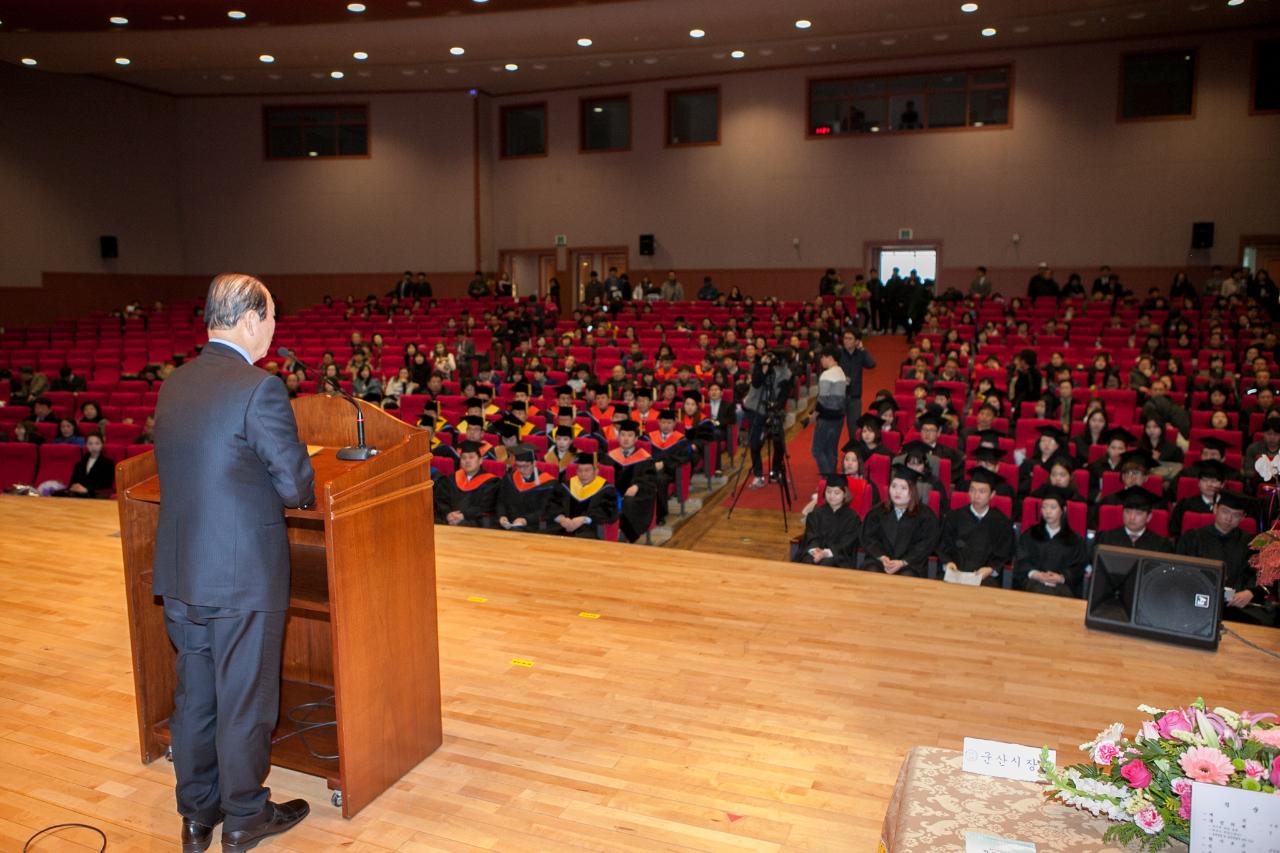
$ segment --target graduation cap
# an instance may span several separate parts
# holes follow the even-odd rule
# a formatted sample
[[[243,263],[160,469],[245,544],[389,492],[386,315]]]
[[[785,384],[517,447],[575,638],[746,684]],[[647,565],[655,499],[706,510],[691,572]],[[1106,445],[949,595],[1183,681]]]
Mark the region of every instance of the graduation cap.
[[[928,392],[934,396],[942,396],[949,400],[950,400],[951,394],[950,390],[944,387],[935,387]]]
[[[590,387],[597,395],[608,395],[608,388],[606,384],[597,382],[590,385]]]
[[[1008,438],[1006,434],[994,429],[981,430],[977,433],[980,444],[989,444],[993,446],[998,446],[999,441]]]
[[[628,403],[624,400],[620,399],[616,399],[611,401],[610,405],[616,410],[624,410],[628,407]]]
[[[912,469],[904,465],[898,465],[893,468],[891,479],[901,479],[914,486],[920,480],[920,474]]]
[[[1225,489],[1219,492],[1218,499],[1219,503],[1227,508],[1245,511],[1249,509],[1252,500],[1246,495],[1237,491]]]
[[[512,402],[509,409],[513,412],[519,411],[522,412],[527,412],[528,406],[526,402],[517,400]]]
[[[872,403],[874,412],[882,414],[887,410],[898,411],[900,408],[897,402],[891,397],[886,397]]]
[[[1200,479],[1215,479],[1224,482],[1228,479],[1230,470],[1226,464],[1216,460],[1205,460],[1195,464],[1195,474]]]
[[[465,453],[473,453],[478,454],[481,449],[481,445],[479,442],[471,441],[464,441],[459,444],[457,449],[460,454]]]
[[[825,475],[825,486],[829,488],[839,488],[846,491],[848,490],[848,483],[847,478],[843,475],[835,474]]]
[[[660,411],[657,416],[659,420],[675,420],[677,417],[675,410],[667,408]]]
[[[575,464],[580,465],[596,465],[596,455],[591,452],[577,452],[574,457]]]
[[[1072,472],[1075,468],[1075,461],[1068,454],[1059,452],[1053,455],[1048,461],[1047,468],[1051,469],[1056,466],[1061,466]]]
[[[473,396],[464,400],[464,408],[472,408],[481,407],[484,405],[484,401],[478,396]]]
[[[992,463],[999,463],[1004,459],[1005,453],[997,447],[983,446],[979,446],[968,455],[979,462]]]
[[[557,409],[557,417],[576,417],[576,408],[572,406],[559,406]]]
[[[493,385],[484,383],[480,383],[476,388],[477,395],[486,395],[491,398],[494,394],[495,390]]]
[[[567,437],[571,439],[575,437],[573,427],[569,426],[557,426],[552,434],[553,438]]]
[[[1120,491],[1118,496],[1124,509],[1132,509],[1150,512],[1154,509],[1156,502],[1156,496],[1142,486],[1131,486]]]
[[[646,386],[641,385],[636,387],[634,391],[634,395],[636,399],[642,398],[652,400],[653,398],[653,393],[651,389]]]
[[[1052,500],[1058,503],[1061,507],[1065,508],[1072,495],[1067,489],[1059,487],[1049,486],[1043,493],[1041,501]]]
[[[438,414],[439,410],[439,405],[437,401],[432,400],[424,402],[422,409],[424,413],[429,412]]]
[[[1224,455],[1227,451],[1229,446],[1227,442],[1221,439],[1214,437],[1206,437],[1200,440],[1202,447],[1206,449],[1212,450]]]
[[[513,394],[531,394],[531,386],[526,382],[520,382],[513,384],[511,390]]]
[[[572,386],[567,384],[556,386],[554,390],[557,395],[566,395],[573,396],[574,390]]]
[[[902,450],[903,455],[907,459],[917,458],[925,461],[932,454],[933,450],[929,445],[919,440],[914,440],[903,445]]]
[[[1122,441],[1127,444],[1134,444],[1137,440],[1135,436],[1130,432],[1122,427],[1114,427],[1106,431],[1102,436],[1108,444],[1117,440]]]
[[[632,419],[628,418],[619,422],[615,425],[617,430],[620,432],[627,432],[638,433],[640,430],[640,424]]]
[[[697,390],[690,389],[684,392],[683,396],[685,400],[691,399],[701,403],[703,399],[702,394]]]
[[[483,417],[476,415],[468,415],[461,420],[468,426],[478,426],[483,428],[485,426],[486,422]]]
[[[1052,438],[1059,446],[1063,446],[1067,444],[1069,440],[1068,436],[1060,427],[1053,425],[1044,425],[1037,428],[1041,436]]]
[[[520,444],[512,450],[512,454],[516,461],[523,462],[532,462],[536,460],[536,455],[535,450],[531,445]]]
[[[1139,468],[1144,471],[1148,471],[1155,466],[1155,460],[1145,450],[1132,450],[1124,453],[1120,458],[1120,470],[1133,469]]]
[[[941,429],[943,425],[944,421],[940,415],[933,411],[926,411],[925,414],[917,418],[917,426],[933,426]]]
[[[1262,432],[1271,432],[1280,433],[1280,417],[1272,416],[1268,416],[1262,425]]]
[[[882,429],[882,422],[878,416],[871,414],[863,414],[857,421],[855,425],[857,429],[864,429],[868,428],[878,430]]]
[[[497,424],[496,431],[501,438],[506,439],[515,438],[519,436],[520,431],[518,427],[507,421],[502,421]]]
[[[1003,477],[985,468],[979,467],[970,469],[968,473],[971,483],[981,483],[990,486],[993,490],[998,486],[1007,481]]]

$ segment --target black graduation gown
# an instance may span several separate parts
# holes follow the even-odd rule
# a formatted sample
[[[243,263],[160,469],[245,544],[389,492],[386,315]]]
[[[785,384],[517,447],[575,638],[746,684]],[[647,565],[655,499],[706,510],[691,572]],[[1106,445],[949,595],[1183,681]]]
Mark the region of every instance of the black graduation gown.
[[[1100,506],[1104,505],[1108,506],[1123,505],[1123,499],[1118,492],[1107,496],[1099,501]],[[1158,496],[1153,493],[1152,496],[1153,503],[1152,504],[1153,509],[1167,509],[1167,505],[1162,497]]]
[[[583,538],[600,538],[602,529],[617,518],[617,494],[613,486],[598,475],[592,483],[583,486],[576,476],[556,489],[549,512],[548,530],[555,533]],[[590,518],[590,522],[582,526],[572,533],[565,532],[554,520],[562,516],[572,518],[583,516]]]
[[[1133,549],[1167,553],[1174,553],[1174,543],[1166,538],[1155,534],[1150,528],[1146,529],[1136,543],[1132,541],[1127,530],[1122,526],[1117,528],[1097,533],[1093,542],[1095,554],[1098,546],[1107,545]]]
[[[829,548],[834,556],[817,561],[817,565],[851,568],[856,567],[856,553],[862,532],[862,523],[857,514],[845,504],[836,512],[824,501],[808,515],[798,555],[796,561],[811,564],[815,562],[809,552],[812,548]]]
[[[1004,513],[992,506],[980,521],[970,507],[961,507],[944,514],[937,550],[939,561],[944,565],[953,561],[961,572],[972,572],[985,566],[995,569],[994,578],[998,578],[1006,563],[1012,560],[1014,552],[1014,538],[1012,522]]]
[[[964,478],[966,468],[964,455],[957,449],[938,443],[932,449],[933,455],[941,459],[946,459],[950,461],[951,473],[951,484],[957,483]]]
[[[1211,524],[1184,533],[1178,540],[1176,552],[1182,555],[1223,561],[1224,585],[1238,591],[1251,590],[1254,604],[1262,604],[1268,589],[1257,584],[1257,571],[1247,563],[1252,553],[1249,547],[1250,537],[1242,530],[1238,528],[1225,536],[1220,535],[1215,525]],[[1270,624],[1270,619],[1261,608],[1252,605],[1246,608],[1224,607],[1223,618],[1235,621]]]
[[[1044,469],[1047,475],[1049,466],[1044,462],[1038,458],[1028,457],[1020,465],[1018,471],[1018,493],[1025,495],[1032,492],[1033,474],[1037,467]]]
[[[543,530],[550,502],[559,485],[558,479],[553,475],[535,470],[535,476],[532,482],[526,481],[517,471],[511,470],[503,479],[499,490],[496,513],[499,518],[505,517],[512,522],[519,518],[524,518],[528,525],[511,529],[523,532],[539,532]]]
[[[438,523],[447,523],[446,518],[450,512],[459,511],[464,515],[463,526],[480,526],[483,518],[495,511],[500,482],[499,478],[487,472],[479,471],[469,481],[463,470],[457,470],[452,477],[441,478],[435,497],[435,514]]]
[[[619,517],[621,531],[628,541],[635,542],[647,531],[652,520],[658,473],[655,468],[651,454],[645,448],[637,447],[629,457],[625,457],[621,448],[614,448],[605,458],[604,462],[612,466],[615,472],[614,485],[617,493],[621,498]],[[638,488],[635,496],[627,496],[626,492],[634,485]]]
[[[1103,457],[1088,465],[1087,470],[1089,474],[1089,497],[1091,502],[1096,502],[1100,494],[1102,475],[1107,472],[1120,472],[1120,465],[1111,466],[1107,457]]]
[[[870,568],[875,571],[885,571],[879,561],[881,556],[908,561],[907,565],[896,574],[906,576],[927,577],[928,559],[937,546],[939,531],[938,517],[926,506],[919,506],[914,515],[904,514],[900,520],[892,507],[881,504],[871,508],[864,520],[862,541],[864,549],[871,561]]]
[[[1056,536],[1049,538],[1044,522],[1040,522],[1022,533],[1017,543],[1014,571],[1015,586],[1026,591],[1070,597],[1082,597],[1086,565],[1089,561],[1088,547],[1084,538],[1068,528],[1062,528]],[[1049,586],[1029,578],[1030,571],[1053,571],[1063,575],[1066,583],[1056,586]]]
[[[1175,502],[1168,523],[1169,533],[1173,538],[1181,535],[1184,518],[1187,512],[1198,513],[1213,513],[1215,506],[1206,502],[1199,493]]]
[[[655,463],[661,461],[663,464],[661,470],[656,470],[656,500],[657,518],[660,522],[665,519],[667,512],[667,499],[671,486],[675,482],[679,466],[689,462],[691,453],[690,443],[679,430],[675,430],[664,440],[659,431],[655,430],[648,434],[650,453]]]

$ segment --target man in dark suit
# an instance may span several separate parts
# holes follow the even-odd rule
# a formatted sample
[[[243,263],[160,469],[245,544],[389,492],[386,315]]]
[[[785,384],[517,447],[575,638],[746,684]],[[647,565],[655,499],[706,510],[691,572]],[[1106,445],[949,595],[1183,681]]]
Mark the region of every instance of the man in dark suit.
[[[204,312],[210,340],[198,358],[175,371],[163,385],[156,410],[155,443],[162,495],[154,558],[154,594],[163,596],[167,631],[178,653],[175,707],[170,723],[183,851],[195,853],[208,849],[214,825],[223,820],[223,853],[238,853],[299,823],[310,811],[305,800],[273,803],[263,783],[270,768],[271,734],[278,716],[282,643],[289,592],[290,563],[283,509],[307,505],[314,499],[314,473],[297,428],[284,384],[252,364],[268,352],[275,326],[273,301],[264,284],[249,276],[224,273],[211,282]]]

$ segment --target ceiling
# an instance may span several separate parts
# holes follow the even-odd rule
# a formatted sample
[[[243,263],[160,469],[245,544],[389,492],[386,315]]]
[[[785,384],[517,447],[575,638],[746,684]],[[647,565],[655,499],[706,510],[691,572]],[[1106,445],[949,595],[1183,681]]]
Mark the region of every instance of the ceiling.
[[[1247,0],[1234,8],[1219,0],[980,0],[977,12],[963,13],[960,0],[486,0],[364,0],[365,12],[349,12],[347,0],[0,0],[0,61],[18,64],[26,56],[38,62],[29,72],[94,74],[177,95],[328,93],[474,88],[499,94],[765,68],[1011,48],[1058,43],[1155,36],[1230,28],[1253,28],[1280,23],[1280,0]],[[127,17],[128,24],[111,24],[110,16]],[[796,28],[798,18],[813,22],[809,29]],[[689,36],[694,27],[706,32],[702,39]],[[460,57],[449,54],[455,46],[466,50]]]

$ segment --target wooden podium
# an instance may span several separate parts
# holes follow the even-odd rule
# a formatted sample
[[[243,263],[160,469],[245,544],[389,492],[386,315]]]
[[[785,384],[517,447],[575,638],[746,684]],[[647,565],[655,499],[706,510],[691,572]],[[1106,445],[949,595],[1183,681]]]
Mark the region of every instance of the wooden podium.
[[[293,402],[301,440],[324,448],[314,455],[316,502],[311,508],[286,510],[291,560],[291,595],[284,640],[280,720],[273,734],[272,763],[325,778],[346,818],[353,816],[441,745],[442,737],[429,441],[425,433],[362,401],[368,443],[382,452],[366,462],[338,461],[335,448],[356,444],[355,415],[348,400],[314,395]],[[167,637],[161,600],[152,594],[152,564],[161,497],[154,452],[120,462],[116,477],[142,761],[151,762],[165,753],[176,682],[174,648]],[[336,725],[290,736],[299,727],[336,718]],[[289,712],[307,703],[321,703],[304,711]]]

